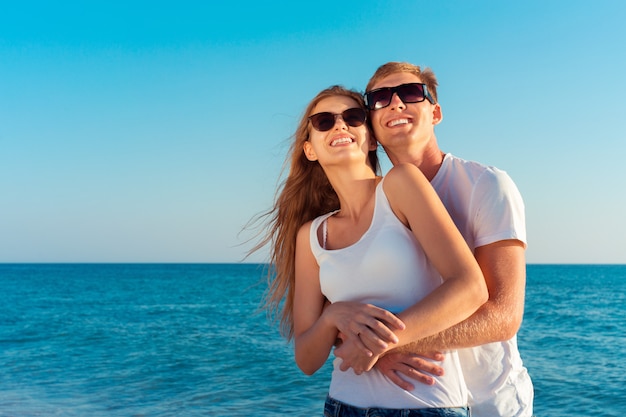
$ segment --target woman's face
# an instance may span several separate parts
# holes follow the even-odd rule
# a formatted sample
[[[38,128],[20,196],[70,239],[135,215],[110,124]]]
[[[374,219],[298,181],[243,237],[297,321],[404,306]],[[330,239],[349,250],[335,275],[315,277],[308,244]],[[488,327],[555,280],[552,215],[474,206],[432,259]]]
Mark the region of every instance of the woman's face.
[[[364,119],[360,119],[359,114],[364,111],[355,100],[349,97],[338,95],[322,99],[312,110],[310,115],[315,119],[319,113],[331,113],[318,118],[318,127],[315,120],[309,121],[309,140],[304,143],[304,151],[307,158],[312,161],[317,160],[323,166],[333,164],[341,164],[347,161],[362,160],[366,163],[368,162],[367,156],[370,150],[376,150],[377,143],[372,139]]]

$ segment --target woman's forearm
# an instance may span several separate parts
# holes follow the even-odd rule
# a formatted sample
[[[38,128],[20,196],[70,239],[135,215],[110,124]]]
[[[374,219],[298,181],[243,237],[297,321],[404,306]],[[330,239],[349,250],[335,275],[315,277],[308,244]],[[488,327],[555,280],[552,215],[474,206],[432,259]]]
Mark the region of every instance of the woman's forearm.
[[[338,333],[337,329],[328,318],[323,314],[308,330],[295,337],[295,359],[298,366],[305,374],[312,375],[323,366],[330,354],[332,348],[335,343]]]

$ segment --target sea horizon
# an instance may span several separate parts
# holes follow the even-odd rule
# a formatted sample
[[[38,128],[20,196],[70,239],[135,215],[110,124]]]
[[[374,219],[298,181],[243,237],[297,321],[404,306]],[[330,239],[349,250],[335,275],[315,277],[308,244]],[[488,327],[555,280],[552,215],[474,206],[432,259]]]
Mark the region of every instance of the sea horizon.
[[[320,415],[330,379],[330,361],[313,376],[305,376],[295,365],[292,345],[280,336],[277,325],[260,309],[267,280],[267,263],[74,262],[0,263],[0,303],[8,307],[0,311],[0,417],[50,415],[74,417],[179,416],[246,416],[253,410],[258,417]],[[540,417],[565,417],[583,412],[600,417],[618,417],[626,407],[626,389],[624,385],[626,341],[622,328],[626,315],[626,266],[622,264],[527,264],[525,315],[517,337],[520,352],[535,389],[535,416]]]

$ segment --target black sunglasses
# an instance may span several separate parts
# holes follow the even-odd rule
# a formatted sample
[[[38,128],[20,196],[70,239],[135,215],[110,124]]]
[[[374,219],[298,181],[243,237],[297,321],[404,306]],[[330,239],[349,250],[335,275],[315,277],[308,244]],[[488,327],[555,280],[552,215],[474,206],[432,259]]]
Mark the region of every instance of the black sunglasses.
[[[327,112],[323,112],[317,113],[308,117],[313,127],[320,132],[324,132],[332,129],[335,125],[337,117],[341,116],[344,122],[351,127],[357,127],[363,125],[366,119],[366,110],[359,108],[351,108],[344,111],[340,114],[338,114]]]
[[[407,103],[415,103],[424,101],[426,98],[432,105],[434,101],[428,90],[426,85],[422,83],[408,83],[392,87],[385,87],[373,90],[365,94],[365,101],[366,105],[369,110],[377,110],[389,106],[391,102],[394,93],[396,93],[402,102]]]

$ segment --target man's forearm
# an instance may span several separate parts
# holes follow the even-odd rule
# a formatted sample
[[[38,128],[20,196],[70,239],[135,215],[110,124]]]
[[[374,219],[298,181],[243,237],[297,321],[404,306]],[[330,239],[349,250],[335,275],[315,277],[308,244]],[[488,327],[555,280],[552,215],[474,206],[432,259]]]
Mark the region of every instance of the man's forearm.
[[[435,335],[428,337],[405,346],[399,351],[414,353],[438,351],[471,347],[493,342],[508,340],[516,334],[521,324],[524,310],[525,272],[524,246],[521,242],[514,240],[507,240],[480,247],[475,250],[475,254],[486,280],[490,295],[489,300],[484,304],[469,318]]]
[[[488,343],[507,340],[511,338],[517,331],[519,324],[514,314],[506,313],[502,307],[498,308],[497,303],[491,300],[486,303],[475,313],[466,320],[439,333],[419,340],[392,350],[394,352],[414,353],[438,351],[472,347]]]

